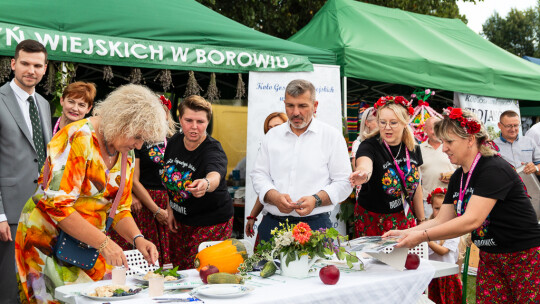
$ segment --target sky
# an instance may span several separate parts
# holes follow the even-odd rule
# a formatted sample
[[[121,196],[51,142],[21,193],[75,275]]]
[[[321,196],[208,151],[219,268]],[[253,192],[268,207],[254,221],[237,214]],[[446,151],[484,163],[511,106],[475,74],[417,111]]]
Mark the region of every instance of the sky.
[[[520,10],[524,10],[528,8],[536,6],[538,0],[491,0],[477,1],[476,5],[470,2],[463,2],[462,0],[458,0],[457,3],[461,14],[465,14],[468,20],[468,25],[474,32],[479,33],[482,31],[482,26],[489,17],[493,15],[494,12],[498,12],[501,17],[506,17],[509,11],[513,8]]]

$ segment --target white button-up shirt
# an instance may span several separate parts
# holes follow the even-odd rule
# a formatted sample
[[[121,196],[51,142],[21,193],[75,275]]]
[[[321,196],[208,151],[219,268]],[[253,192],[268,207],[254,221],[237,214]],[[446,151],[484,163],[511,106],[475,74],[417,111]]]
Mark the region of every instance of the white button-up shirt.
[[[527,163],[532,162],[536,164],[540,163],[540,147],[538,147],[530,137],[519,137],[511,143],[501,136],[495,139],[494,141],[500,149],[500,154],[502,157],[516,168],[519,168],[522,164],[522,162]]]
[[[29,103],[27,100],[29,96],[32,96],[34,100],[34,103],[36,103],[36,99],[35,92],[30,95],[16,84],[14,79],[10,82],[10,86],[14,92],[15,97],[16,95],[17,102],[21,110],[26,124],[30,132],[30,135],[33,136],[32,124],[29,112]],[[37,103],[36,106],[37,109]],[[39,107],[38,110],[39,113]]]
[[[289,123],[285,123],[270,130],[263,139],[254,168],[250,174],[254,188],[266,210],[274,215],[282,216],[286,215],[299,216],[295,210],[288,214],[281,213],[277,207],[263,201],[267,191],[274,189],[283,194],[288,194],[294,203],[302,197],[312,195],[322,190],[329,195],[332,205],[315,208],[309,216],[332,211],[336,205],[345,200],[350,194],[352,190],[348,178],[351,173],[351,166],[345,141],[341,133],[334,127],[313,118],[306,131],[299,136],[293,133]]]

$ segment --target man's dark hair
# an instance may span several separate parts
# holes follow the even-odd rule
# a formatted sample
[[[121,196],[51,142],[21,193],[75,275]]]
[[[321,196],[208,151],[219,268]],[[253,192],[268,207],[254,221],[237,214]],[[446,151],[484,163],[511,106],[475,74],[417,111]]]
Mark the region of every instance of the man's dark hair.
[[[39,42],[35,40],[29,39],[22,41],[16,46],[14,58],[15,60],[18,59],[19,54],[21,50],[28,53],[41,53],[41,52],[45,54],[45,63],[47,63],[48,58],[47,60],[48,54],[46,48]]]

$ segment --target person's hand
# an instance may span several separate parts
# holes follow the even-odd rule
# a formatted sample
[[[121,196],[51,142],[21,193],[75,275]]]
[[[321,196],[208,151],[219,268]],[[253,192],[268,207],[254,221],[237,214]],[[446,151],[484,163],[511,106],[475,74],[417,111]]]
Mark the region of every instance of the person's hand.
[[[450,178],[453,172],[447,172],[445,173],[441,173],[440,176],[439,180],[444,183],[448,184],[450,182]]]
[[[116,266],[122,266],[122,265],[127,268],[129,268],[127,262],[127,260],[121,247],[117,244],[111,239],[109,238],[107,245],[100,254],[105,258],[107,264],[109,265]]]
[[[207,180],[203,179],[195,179],[189,186],[185,188],[185,190],[190,192],[193,196],[198,198],[201,197],[206,194],[206,190],[208,186],[208,184]]]
[[[160,224],[165,226],[168,225],[168,214],[167,210],[161,209],[160,207],[158,214],[156,215],[156,219],[158,222]]]
[[[155,265],[155,264],[158,259],[159,254],[155,245],[151,242],[142,237],[138,237],[135,241],[136,248],[139,250],[149,265]]]
[[[352,187],[361,185],[365,183],[369,180],[371,173],[372,172],[368,172],[361,170],[359,170],[354,172],[349,176],[349,180]]]
[[[415,247],[421,243],[425,241],[427,241],[426,233],[422,230],[418,231],[418,230],[414,231],[411,231],[406,234],[399,240],[397,245],[394,247],[401,248],[399,247],[411,248]]]
[[[278,208],[280,212],[287,214],[292,212],[297,206],[295,202],[294,204],[292,200],[289,195],[290,194],[286,194],[278,193],[275,198],[275,199],[272,200],[274,205]]]
[[[532,174],[537,172],[537,167],[533,164],[535,163],[529,162],[528,164],[527,162],[523,170],[523,172],[526,174]],[[526,163],[521,163],[524,164]]]
[[[132,200],[131,211],[134,213],[138,213],[142,208],[142,204],[140,200],[134,195],[132,195]]]
[[[297,202],[297,207],[296,211],[300,216],[304,216],[308,215],[312,212],[315,207],[316,200],[315,197],[311,196],[302,196]]]
[[[254,235],[254,229],[253,231],[255,220],[253,219],[249,219],[246,224],[245,231],[246,235],[249,237],[253,237]]]
[[[383,238],[388,237],[402,237],[406,235],[407,233],[407,231],[405,230],[390,230],[388,231],[382,235]]]
[[[7,221],[2,221],[4,222],[0,222],[0,241],[1,241],[5,242],[12,241],[11,232],[9,225]]]
[[[177,233],[178,226],[175,218],[173,212],[171,212],[171,209],[167,209],[168,212],[166,213],[168,214],[167,221],[168,226],[170,231],[174,233]]]

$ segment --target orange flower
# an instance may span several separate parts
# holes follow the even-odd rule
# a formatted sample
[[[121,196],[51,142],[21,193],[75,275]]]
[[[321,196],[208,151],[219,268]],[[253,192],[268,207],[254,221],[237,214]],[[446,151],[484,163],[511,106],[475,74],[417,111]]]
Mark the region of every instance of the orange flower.
[[[303,222],[299,222],[293,229],[293,235],[294,239],[300,243],[302,245],[309,241],[310,238],[312,234],[312,230],[308,224]]]

